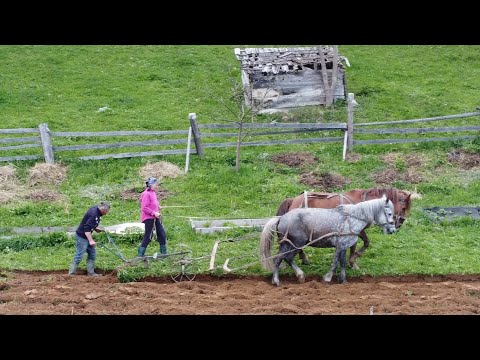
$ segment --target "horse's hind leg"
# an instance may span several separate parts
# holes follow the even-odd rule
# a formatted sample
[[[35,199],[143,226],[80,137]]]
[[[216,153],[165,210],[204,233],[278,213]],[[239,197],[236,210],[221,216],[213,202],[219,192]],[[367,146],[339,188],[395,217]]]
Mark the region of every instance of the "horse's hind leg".
[[[305,281],[305,277],[304,273],[293,260],[295,253],[293,252],[286,255],[285,261],[292,267],[296,274],[297,278],[300,283],[304,283]]]
[[[306,254],[303,250],[300,250],[299,252],[299,256],[301,260],[303,265],[309,265],[310,263],[310,262]]]
[[[289,246],[285,243],[280,244],[279,253],[277,256],[274,261],[274,268],[272,276],[272,284],[278,286],[280,286],[279,273],[279,269],[281,262],[291,253],[287,253],[288,249],[289,251]]]

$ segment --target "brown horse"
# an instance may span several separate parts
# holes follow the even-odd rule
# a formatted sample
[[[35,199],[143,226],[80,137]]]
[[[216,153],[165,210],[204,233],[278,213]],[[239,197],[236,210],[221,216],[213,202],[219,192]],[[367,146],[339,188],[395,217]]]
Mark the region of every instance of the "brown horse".
[[[399,228],[403,223],[411,208],[411,193],[407,191],[390,188],[372,188],[368,189],[355,189],[341,194],[314,192],[305,192],[294,198],[288,198],[284,200],[277,211],[277,216],[280,216],[296,208],[334,208],[339,205],[344,204],[356,204],[368,200],[380,198],[385,194],[394,204],[394,219],[396,228]],[[350,247],[349,265],[353,268],[358,269],[358,265],[355,262],[356,258],[362,255],[369,245],[369,240],[365,232],[366,228],[361,231],[359,235],[363,241],[364,245],[360,250],[356,252],[356,243]],[[303,264],[308,264],[309,261],[302,249],[299,254]]]

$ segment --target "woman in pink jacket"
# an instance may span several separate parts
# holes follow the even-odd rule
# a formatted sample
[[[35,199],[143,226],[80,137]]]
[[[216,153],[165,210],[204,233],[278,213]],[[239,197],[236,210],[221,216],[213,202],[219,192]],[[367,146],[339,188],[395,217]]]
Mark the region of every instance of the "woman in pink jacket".
[[[161,207],[157,198],[158,181],[155,177],[151,177],[146,180],[146,188],[141,195],[141,220],[145,225],[145,229],[143,239],[138,250],[138,256],[145,256],[146,249],[151,240],[152,234],[155,226],[157,235],[157,239],[160,245],[160,254],[167,254],[166,241],[166,233],[160,221],[160,211]]]

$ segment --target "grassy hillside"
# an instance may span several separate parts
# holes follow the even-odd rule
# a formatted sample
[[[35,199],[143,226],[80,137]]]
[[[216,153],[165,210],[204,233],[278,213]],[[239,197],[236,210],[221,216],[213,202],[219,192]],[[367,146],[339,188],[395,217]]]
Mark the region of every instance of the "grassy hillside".
[[[393,167],[399,174],[407,175],[412,169],[421,180],[412,182],[408,176],[395,178],[389,185],[423,194],[421,200],[415,200],[412,215],[397,234],[387,237],[375,229],[368,230],[373,244],[359,260],[362,272],[370,274],[437,273],[479,273],[479,222],[467,219],[433,224],[421,211],[421,207],[477,205],[480,192],[480,171],[478,165],[464,170],[448,159],[454,149],[480,154],[479,139],[465,142],[355,146],[360,162],[341,162],[341,144],[317,144],[243,148],[241,172],[234,172],[235,149],[207,149],[205,158],[191,157],[189,175],[162,180],[161,187],[170,193],[162,204],[171,207],[164,210],[164,222],[171,247],[186,242],[197,256],[208,254],[215,240],[247,235],[240,232],[203,236],[193,234],[187,217],[218,218],[251,218],[272,216],[283,199],[314,188],[299,182],[303,173],[310,172],[317,174],[334,173],[348,179],[348,183],[331,191],[339,191],[377,186],[374,175]],[[35,127],[46,121],[52,131],[162,130],[188,129],[188,113],[196,112],[200,123],[218,122],[230,116],[215,100],[211,93],[221,96],[230,92],[229,74],[239,78],[239,64],[233,53],[234,46],[0,46],[0,128]],[[480,46],[339,46],[339,52],[350,60],[351,67],[346,70],[347,92],[353,92],[358,103],[355,114],[355,122],[371,122],[429,117],[475,111],[480,104]],[[184,167],[185,158],[179,155],[81,162],[67,156],[59,159],[68,169],[68,177],[56,188],[64,197],[63,201],[54,202],[19,199],[0,205],[0,229],[8,235],[8,228],[26,226],[76,226],[88,207],[104,199],[112,202],[112,210],[102,221],[102,225],[139,221],[138,201],[122,199],[121,192],[127,189],[141,189],[144,180],[138,171],[146,164],[162,160]],[[61,238],[54,244],[31,237],[23,236],[1,249],[0,268],[15,269],[66,269],[74,252],[73,241]],[[334,109],[297,112],[285,117],[286,121],[345,122],[345,104],[338,104]],[[271,156],[287,152],[309,152],[319,160],[313,165],[295,168],[273,162]],[[308,249],[314,264],[304,268],[307,273],[324,274],[331,259],[330,249]],[[256,253],[258,237],[225,245],[219,259],[235,255]],[[119,265],[119,259],[100,248],[97,264],[100,268],[111,269]],[[158,263],[149,270],[134,269],[125,278],[168,272],[168,267]],[[32,161],[14,162],[20,183],[26,183],[28,171],[36,164]],[[136,255],[135,239],[119,243],[128,258]],[[476,117],[441,124],[479,124]],[[260,272],[258,264],[239,272]],[[418,158],[414,170],[408,159],[413,156]],[[158,244],[151,244],[147,254],[157,250]],[[389,165],[384,157],[393,156],[396,160]],[[98,112],[104,106],[110,107],[108,111]],[[270,121],[267,116],[257,121]],[[204,271],[208,264],[200,264]]]

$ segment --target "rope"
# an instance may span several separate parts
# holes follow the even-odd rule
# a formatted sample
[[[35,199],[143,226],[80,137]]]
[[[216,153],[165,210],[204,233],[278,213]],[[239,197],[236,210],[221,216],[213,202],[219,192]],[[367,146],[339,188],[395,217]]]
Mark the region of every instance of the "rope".
[[[359,234],[351,233],[346,233],[330,232],[315,239],[310,241],[304,245],[300,247],[296,247],[285,235],[283,239],[279,241],[279,245],[284,242],[288,242],[296,249],[285,252],[286,253],[296,250],[300,249],[301,250],[307,246],[310,246],[311,244],[316,242],[326,237],[332,236],[334,235],[338,236],[351,235],[357,235]]]
[[[310,241],[304,245],[300,247],[296,247],[285,235],[281,241],[280,239],[279,244],[285,241],[290,243],[294,248],[294,249],[281,253],[286,254],[297,250],[301,250],[307,246],[326,237],[334,235],[341,235],[339,236],[348,235],[359,235],[352,233],[342,233],[332,232],[324,235],[320,237]],[[280,254],[276,254],[278,255],[273,255],[264,259],[249,263],[232,269],[228,268],[228,262],[232,259],[228,258],[225,262],[222,267],[224,271],[229,272],[235,271],[240,269],[249,267],[258,263],[275,258]],[[214,268],[215,270],[218,266]]]
[[[100,243],[100,245],[113,254],[120,258],[122,261],[127,262],[128,262],[120,251],[117,247],[112,238],[111,238],[106,230],[104,230],[104,232],[110,244],[111,243],[115,249],[117,253],[115,253],[103,243]]]

